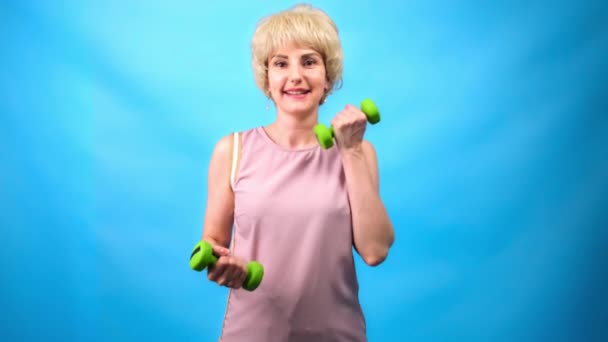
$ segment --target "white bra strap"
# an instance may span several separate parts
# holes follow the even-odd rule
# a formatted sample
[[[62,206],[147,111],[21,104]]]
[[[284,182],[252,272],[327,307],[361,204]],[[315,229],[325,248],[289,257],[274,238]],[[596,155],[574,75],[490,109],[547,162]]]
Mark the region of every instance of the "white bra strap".
[[[234,192],[234,186],[239,157],[239,151],[240,153],[239,144],[240,141],[238,132],[234,132],[233,146],[232,157],[231,169],[230,178],[230,186]],[[230,254],[232,254],[234,248],[236,235],[233,231],[232,237],[229,248]]]
[[[238,159],[239,149],[239,134],[238,132],[234,132],[232,159],[231,171],[230,176],[230,183],[232,188],[234,188],[235,177],[236,173]]]

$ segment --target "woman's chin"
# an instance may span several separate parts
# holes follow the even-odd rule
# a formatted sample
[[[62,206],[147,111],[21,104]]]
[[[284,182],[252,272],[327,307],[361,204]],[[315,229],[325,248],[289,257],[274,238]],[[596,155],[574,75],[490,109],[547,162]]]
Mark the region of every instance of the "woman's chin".
[[[315,110],[317,108],[310,106],[290,106],[286,108],[285,108],[284,112],[296,116],[303,116],[312,114]]]
[[[285,113],[302,115],[303,114],[310,114],[317,111],[318,106],[311,101],[286,101],[281,107]]]

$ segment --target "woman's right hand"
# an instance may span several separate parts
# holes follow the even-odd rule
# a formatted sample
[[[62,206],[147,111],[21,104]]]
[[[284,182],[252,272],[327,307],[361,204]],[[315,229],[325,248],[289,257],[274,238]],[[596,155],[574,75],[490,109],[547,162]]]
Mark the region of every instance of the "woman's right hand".
[[[240,258],[230,255],[230,251],[226,248],[218,245],[213,245],[213,252],[219,258],[215,265],[208,267],[208,279],[220,285],[235,289],[241,288],[247,276],[247,268],[245,262]]]

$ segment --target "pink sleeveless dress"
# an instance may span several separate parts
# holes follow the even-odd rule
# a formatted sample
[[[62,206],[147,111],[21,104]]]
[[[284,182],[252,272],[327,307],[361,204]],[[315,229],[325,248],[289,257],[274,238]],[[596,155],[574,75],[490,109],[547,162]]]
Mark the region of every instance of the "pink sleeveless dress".
[[[256,260],[264,265],[265,271],[263,281],[255,291],[230,290],[220,338],[220,342],[357,342],[366,341],[366,326],[358,296],[358,284],[354,262],[350,209],[340,155],[336,148],[326,150],[316,147],[300,150],[288,150],[273,142],[261,126],[242,132],[241,157],[237,173],[232,185],[235,195],[235,213],[232,252],[247,261]]]

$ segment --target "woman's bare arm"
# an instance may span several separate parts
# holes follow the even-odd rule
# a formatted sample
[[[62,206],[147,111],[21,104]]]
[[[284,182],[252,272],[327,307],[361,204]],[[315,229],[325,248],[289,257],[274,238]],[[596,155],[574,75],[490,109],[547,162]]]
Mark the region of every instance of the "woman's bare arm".
[[[209,242],[213,245],[218,245],[227,248],[229,247],[231,238],[234,214],[234,195],[230,185],[230,173],[233,142],[231,134],[221,138],[215,145],[209,165],[208,170],[208,181],[207,204],[204,218],[202,239]]]

